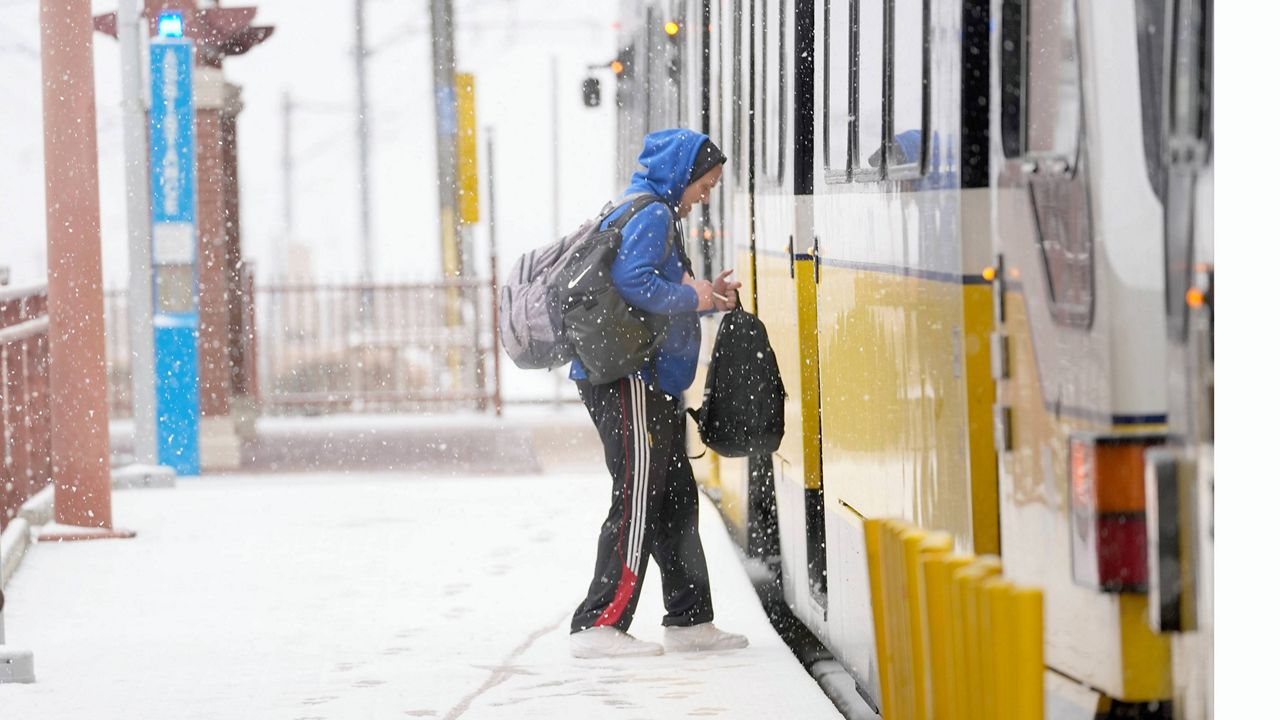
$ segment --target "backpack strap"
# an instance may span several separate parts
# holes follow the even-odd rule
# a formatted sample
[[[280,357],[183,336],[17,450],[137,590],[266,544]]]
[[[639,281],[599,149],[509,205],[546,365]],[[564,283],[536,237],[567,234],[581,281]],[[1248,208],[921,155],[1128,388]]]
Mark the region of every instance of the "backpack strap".
[[[610,201],[604,205],[597,216],[596,223],[597,225],[618,208],[622,206],[648,196],[655,197],[647,193],[633,193]]]
[[[698,411],[692,408],[685,407],[685,411],[693,421],[699,431],[699,435],[701,435],[701,424]],[[687,455],[688,459],[699,459],[705,456],[707,452],[707,449],[704,444],[703,452],[695,456],[696,455]]]
[[[622,197],[615,203],[609,203],[601,216],[605,217],[622,205],[629,202],[629,207],[617,217],[610,221],[609,227],[621,229],[641,210],[659,200],[658,196],[647,193],[639,193]],[[659,262],[666,262],[675,247],[676,231],[676,218],[670,217],[667,227],[667,233],[663,256]],[[687,260],[687,256],[681,247],[680,257],[682,266],[692,275],[690,264]]]
[[[620,199],[613,209],[628,204],[625,210],[608,223],[608,227],[621,229],[642,209],[659,200],[655,195],[646,193],[627,196]]]

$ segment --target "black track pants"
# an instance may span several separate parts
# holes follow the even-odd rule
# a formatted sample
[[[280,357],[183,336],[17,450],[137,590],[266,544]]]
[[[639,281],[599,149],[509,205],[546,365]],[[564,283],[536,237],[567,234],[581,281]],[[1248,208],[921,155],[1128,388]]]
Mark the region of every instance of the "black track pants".
[[[710,621],[713,616],[706,562],[698,530],[698,492],[685,451],[685,423],[679,400],[635,377],[599,386],[578,382],[579,392],[599,432],[614,485],[608,517],[601,527],[594,577],[586,597],[575,612],[570,632],[606,625],[627,631],[637,604],[650,554],[655,558],[662,579],[666,626],[687,626]]]

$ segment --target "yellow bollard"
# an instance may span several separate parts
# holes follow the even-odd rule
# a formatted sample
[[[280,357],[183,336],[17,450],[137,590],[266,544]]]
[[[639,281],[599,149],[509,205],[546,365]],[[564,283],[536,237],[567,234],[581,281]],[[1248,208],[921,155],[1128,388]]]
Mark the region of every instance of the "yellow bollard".
[[[960,628],[956,621],[951,598],[952,578],[955,573],[972,562],[972,557],[942,553],[925,556],[923,563],[929,633],[930,707],[932,720],[957,720],[965,716],[957,709],[956,681],[967,681],[964,675],[965,668],[958,661],[956,643]]]
[[[903,608],[906,596],[903,568],[902,535],[910,527],[899,520],[886,521],[883,529],[882,554],[884,561],[883,577],[885,592],[885,620],[887,653],[882,665],[887,681],[888,703],[892,709],[890,714],[883,715],[884,720],[911,720],[912,709],[903,676],[909,676],[908,653],[904,641],[907,631]]]
[[[928,660],[928,650],[933,629],[928,621],[925,602],[923,561],[925,557],[945,555],[953,549],[952,535],[942,532],[925,533],[917,531],[904,536],[904,550],[908,601],[906,605],[909,620],[912,676],[911,693],[913,697],[915,717],[921,720],[929,719],[930,693],[930,668]]]
[[[999,573],[1001,568],[1000,560],[993,556],[979,556],[970,565],[956,572],[953,600],[957,605],[961,631],[957,645],[960,649],[958,666],[968,672],[967,681],[957,682],[959,706],[969,720],[991,720],[984,713],[983,690],[985,686],[984,667],[982,662],[981,645],[981,632],[978,612],[977,587],[980,582]]]
[[[1010,601],[1016,662],[1013,671],[1015,679],[1014,711],[1012,716],[1020,720],[1043,720],[1045,700],[1044,687],[1044,675],[1043,596],[1041,590],[1020,588],[1011,593]]]
[[[914,641],[912,606],[910,548],[919,546],[925,535],[924,531],[905,523],[898,523],[893,548],[894,601],[889,610],[894,618],[891,654],[894,666],[894,698],[897,711],[894,720],[925,720],[917,716],[914,695],[914,678],[918,671],[913,650]]]
[[[864,537],[867,550],[867,559],[880,692],[880,707],[882,718],[889,720],[891,716],[891,703],[888,690],[889,680],[885,664],[888,657],[885,601],[886,593],[884,585],[883,570],[885,563],[883,547],[883,538],[886,533],[884,520],[866,519],[864,523]]]
[[[982,646],[987,652],[985,677],[987,684],[985,700],[986,716],[995,720],[1011,720],[1013,683],[1012,670],[1015,663],[1011,629],[1012,621],[1009,616],[1010,606],[1010,596],[1014,588],[1012,584],[1000,577],[992,577],[979,585],[980,610],[984,613],[985,641]]]
[[[881,717],[885,720],[1043,720],[1043,601],[1040,591],[1019,588],[1000,576],[1002,563],[997,556],[955,556],[953,536],[940,532],[927,532],[901,520],[866,520],[864,525],[879,679]]]

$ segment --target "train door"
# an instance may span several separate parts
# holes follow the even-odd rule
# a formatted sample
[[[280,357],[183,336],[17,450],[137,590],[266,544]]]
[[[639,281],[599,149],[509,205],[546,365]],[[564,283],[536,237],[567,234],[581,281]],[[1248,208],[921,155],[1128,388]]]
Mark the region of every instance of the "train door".
[[[722,3],[711,0],[686,0],[682,5],[678,34],[684,37],[681,44],[684,97],[683,124],[710,136],[726,153],[729,159],[725,171],[708,204],[697,207],[686,222],[686,239],[695,274],[710,279],[723,269],[735,269],[735,278],[746,283],[740,296],[745,307],[751,308],[750,278],[752,259],[747,244],[738,240],[746,237],[744,166],[748,163],[736,138],[739,123],[735,122],[736,95],[741,82],[742,64],[734,62],[733,42],[741,22],[739,3]],[[761,480],[753,478],[748,458],[724,458],[710,451],[692,460],[695,476],[708,496],[715,500],[732,535],[751,557],[768,558],[778,553],[764,541],[777,536],[761,526],[769,523],[757,496]],[[689,406],[698,406],[721,317],[716,314],[702,319],[702,362],[688,394]],[[702,453],[694,439],[691,454]],[[772,501],[771,472],[767,500]],[[697,438],[696,431],[690,426],[689,438]]]
[[[756,313],[766,322],[787,390],[786,413],[787,432],[772,464],[785,595],[798,616],[814,629],[824,621],[826,600],[825,531],[821,509],[820,472],[815,452],[819,436],[816,426],[816,355],[813,344],[816,317],[811,286],[807,296],[799,281],[806,271],[812,284],[813,268],[812,255],[805,252],[812,240],[811,224],[802,221],[804,198],[797,197],[791,185],[794,92],[792,43],[798,3],[793,0],[745,0],[746,57],[750,104],[745,120],[752,160],[749,175],[748,201],[751,205]]]
[[[1162,439],[1166,418],[1161,278],[1150,258],[1160,255],[1161,206],[1145,179],[1140,98],[1130,90],[1139,79],[1138,24],[1132,3],[1115,15],[1112,3],[1083,0],[1002,0],[998,17],[1000,42],[994,54],[998,102],[991,137],[1004,150],[995,167],[993,205],[1000,272],[996,301],[997,436],[1000,494],[1000,536],[1005,575],[1012,581],[1045,588],[1045,678],[1053,717],[1071,706],[1084,713],[1118,714],[1162,707],[1170,692],[1168,640],[1147,627],[1142,451]]]
[[[1149,180],[1164,205],[1165,342],[1168,361],[1169,444],[1146,453],[1149,621],[1153,630],[1171,634],[1174,716],[1180,720],[1204,720],[1213,716],[1213,377],[1212,94],[1212,0],[1180,0],[1172,2],[1138,2],[1145,149]]]
[[[803,489],[804,563],[791,566],[807,569],[803,579],[812,613],[815,627],[823,628],[828,614],[828,554],[825,489],[822,463],[821,378],[817,288],[821,275],[820,238],[814,231],[813,184],[814,3],[803,0],[766,0],[761,25],[766,84],[761,108],[763,179],[786,203],[791,229],[788,241],[789,269],[795,308],[794,323],[797,333],[800,444],[798,450],[799,468],[789,468]]]

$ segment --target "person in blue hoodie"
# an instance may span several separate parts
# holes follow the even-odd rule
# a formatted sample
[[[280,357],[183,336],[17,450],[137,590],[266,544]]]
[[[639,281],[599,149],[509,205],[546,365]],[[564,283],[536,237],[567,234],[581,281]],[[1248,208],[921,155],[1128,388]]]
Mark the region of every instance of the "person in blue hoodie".
[[[588,658],[663,654],[667,651],[728,650],[747,646],[747,638],[715,628],[706,562],[698,530],[698,492],[686,453],[684,416],[681,397],[693,380],[701,344],[699,314],[735,308],[739,283],[728,279],[733,270],[724,271],[713,281],[694,278],[679,223],[698,204],[705,204],[722,173],[726,157],[706,135],[685,129],[670,129],[647,134],[639,160],[640,167],[622,197],[643,193],[660,198],[642,209],[623,227],[620,248],[610,271],[621,297],[632,307],[669,317],[667,335],[644,370],[612,383],[592,385],[577,359],[569,371],[600,435],[613,482],[612,503],[600,533],[594,576],[586,596],[573,615],[569,647],[573,656]],[[660,570],[665,608],[663,644],[641,641],[628,633],[651,554]],[[625,211],[625,203],[602,221],[602,226]]]

